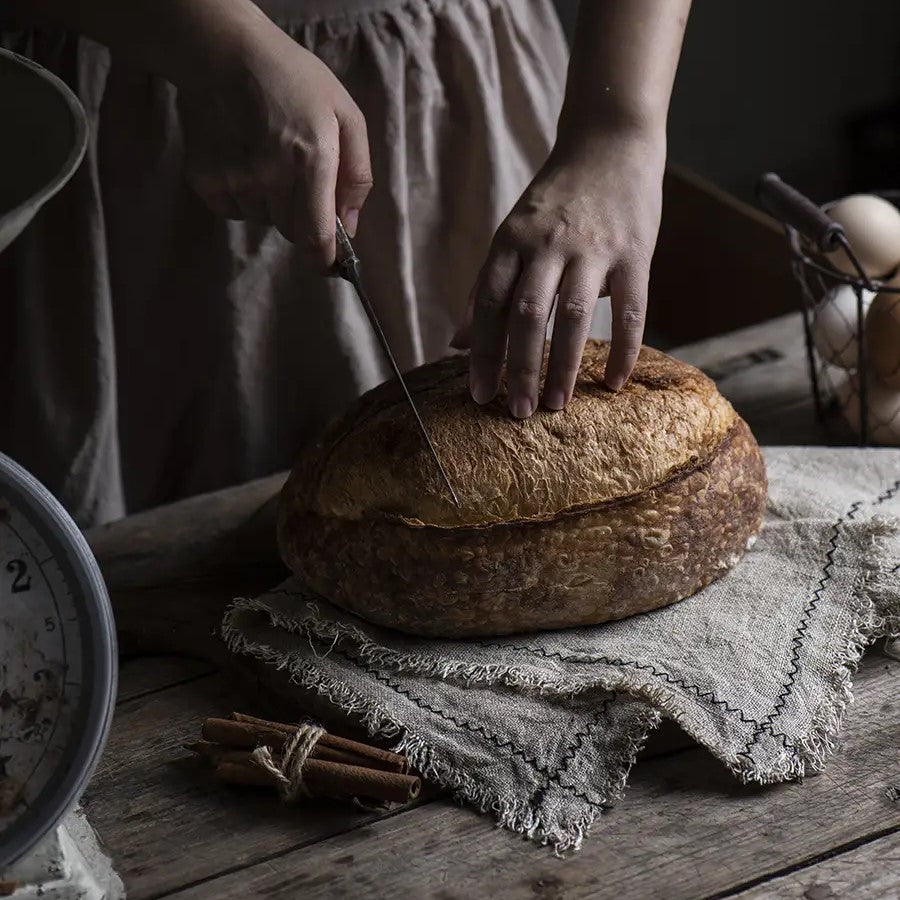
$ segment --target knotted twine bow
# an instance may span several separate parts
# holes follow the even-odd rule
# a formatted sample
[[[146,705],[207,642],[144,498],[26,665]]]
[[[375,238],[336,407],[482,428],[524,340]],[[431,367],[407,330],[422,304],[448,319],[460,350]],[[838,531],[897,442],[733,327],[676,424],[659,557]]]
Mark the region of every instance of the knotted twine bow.
[[[286,802],[295,802],[302,798],[307,798],[311,796],[303,781],[303,768],[305,763],[316,744],[325,731],[321,726],[308,724],[297,725],[297,731],[286,740],[280,766],[276,764],[270,748],[265,746],[258,747],[250,753],[252,760],[276,779],[282,798]]]

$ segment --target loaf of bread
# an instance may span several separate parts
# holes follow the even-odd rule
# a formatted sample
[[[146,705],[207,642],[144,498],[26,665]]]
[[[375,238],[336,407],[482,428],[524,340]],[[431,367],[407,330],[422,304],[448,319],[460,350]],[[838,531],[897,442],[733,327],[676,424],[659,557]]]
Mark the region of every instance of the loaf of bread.
[[[323,597],[372,622],[424,636],[495,635],[598,623],[658,608],[691,595],[735,565],[760,528],[767,489],[763,460],[753,435],[708,377],[692,367],[650,348],[642,348],[634,374],[623,390],[612,394],[602,384],[608,344],[592,340],[584,353],[574,397],[563,412],[541,411],[521,422],[509,416],[502,396],[484,408],[473,403],[466,390],[468,359],[456,356],[411,371],[407,382],[461,503],[454,505],[397,384],[388,381],[360,398],[297,463],[281,497],[279,543],[284,561]]]

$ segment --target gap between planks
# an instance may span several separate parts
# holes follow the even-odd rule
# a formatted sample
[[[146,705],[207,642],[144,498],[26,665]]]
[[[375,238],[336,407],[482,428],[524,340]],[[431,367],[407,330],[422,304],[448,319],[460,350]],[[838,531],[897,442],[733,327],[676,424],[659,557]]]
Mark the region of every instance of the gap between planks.
[[[116,706],[120,706],[152,694],[180,686],[216,673],[218,669],[210,664],[197,660],[183,657],[152,655],[139,655],[120,660]]]
[[[864,842],[848,846],[833,854],[828,854],[785,872],[775,873],[772,878],[737,891],[716,895],[716,899],[729,897],[733,900],[810,900],[817,897],[821,900],[836,900],[841,897],[855,897],[870,900],[895,900],[900,892],[900,826]],[[892,868],[885,863],[898,864]]]

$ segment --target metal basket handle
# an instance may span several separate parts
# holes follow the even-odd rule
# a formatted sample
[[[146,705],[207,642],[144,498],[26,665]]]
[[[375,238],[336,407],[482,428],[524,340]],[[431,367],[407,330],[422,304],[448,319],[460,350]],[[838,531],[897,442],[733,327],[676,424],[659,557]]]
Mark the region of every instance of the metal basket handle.
[[[797,230],[802,236],[816,245],[821,252],[828,253],[846,245],[846,237],[842,226],[833,220],[821,209],[805,196],[782,180],[778,175],[770,172],[761,176],[756,189],[757,197],[761,205],[776,218]]]

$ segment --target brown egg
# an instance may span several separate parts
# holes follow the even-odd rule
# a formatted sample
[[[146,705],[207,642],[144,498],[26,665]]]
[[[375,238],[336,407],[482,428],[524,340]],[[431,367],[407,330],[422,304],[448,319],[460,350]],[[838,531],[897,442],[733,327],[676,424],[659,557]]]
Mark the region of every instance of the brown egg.
[[[868,355],[868,368],[884,385],[894,388],[900,388],[900,294],[888,293],[879,293],[872,302],[866,314],[865,325],[866,350]]]
[[[843,226],[847,237],[865,272],[871,277],[880,277],[892,272],[900,265],[900,210],[892,203],[878,196],[862,194],[845,197],[826,209],[830,217]],[[857,274],[853,264],[842,248],[828,255],[829,262],[841,271],[853,275]]]
[[[891,389],[870,376],[867,383],[868,433],[868,441],[873,444],[896,446],[900,446],[900,391]],[[860,383],[857,374],[849,375],[837,388],[836,393],[844,418],[857,435],[861,429],[860,402]]]

